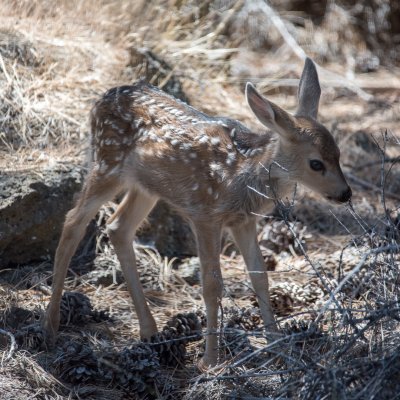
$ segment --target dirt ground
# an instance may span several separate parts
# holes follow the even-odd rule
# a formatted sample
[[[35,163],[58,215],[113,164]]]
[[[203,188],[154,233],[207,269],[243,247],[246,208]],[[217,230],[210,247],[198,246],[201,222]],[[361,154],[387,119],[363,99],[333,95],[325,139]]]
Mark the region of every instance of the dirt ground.
[[[45,348],[38,322],[49,300],[53,264],[51,259],[11,268],[0,267],[0,399],[356,399],[394,399],[400,396],[399,252],[400,232],[400,66],[397,54],[388,48],[384,34],[363,32],[363,14],[354,2],[331,3],[311,2],[271,2],[272,9],[262,1],[158,1],[98,0],[48,1],[0,0],[0,172],[42,171],[61,164],[76,165],[85,164],[88,113],[93,102],[108,88],[144,78],[162,87],[180,82],[189,104],[211,115],[223,115],[238,119],[250,127],[260,128],[244,100],[245,81],[252,81],[267,98],[293,113],[296,107],[296,86],[303,66],[302,51],[318,62],[322,91],[319,119],[332,133],[340,146],[342,168],[353,190],[352,205],[335,206],[300,187],[287,219],[278,213],[260,221],[259,240],[269,269],[271,298],[284,339],[285,352],[274,350],[264,337],[257,303],[240,255],[229,240],[225,242],[221,258],[225,286],[221,312],[221,348],[225,362],[220,370],[202,374],[195,366],[203,351],[204,309],[197,272],[198,259],[167,259],[154,248],[138,245],[138,263],[146,296],[161,333],[150,343],[139,342],[138,323],[113,249],[105,233],[105,220],[115,205],[107,204],[97,216],[96,256],[74,260],[68,275],[62,311],[62,326],[54,349]],[[371,10],[382,10],[387,1],[370,2]],[[193,273],[183,276],[184,265]],[[399,43],[394,34],[392,48]]]

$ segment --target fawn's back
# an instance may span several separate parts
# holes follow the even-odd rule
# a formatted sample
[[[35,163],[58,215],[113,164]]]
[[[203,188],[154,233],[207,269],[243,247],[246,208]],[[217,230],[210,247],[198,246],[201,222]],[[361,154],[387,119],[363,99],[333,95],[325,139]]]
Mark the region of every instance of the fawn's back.
[[[120,181],[122,189],[134,187],[168,201],[189,217],[221,217],[227,223],[244,217],[252,212],[259,212],[265,202],[264,198],[248,188],[250,186],[260,192],[264,192],[268,178],[268,171],[263,165],[269,164],[274,156],[277,147],[276,140],[268,133],[257,134],[252,132],[237,121],[228,118],[210,117],[148,84],[141,82],[134,85],[110,89],[95,105],[91,114],[92,145],[94,168],[106,177],[112,176]]]

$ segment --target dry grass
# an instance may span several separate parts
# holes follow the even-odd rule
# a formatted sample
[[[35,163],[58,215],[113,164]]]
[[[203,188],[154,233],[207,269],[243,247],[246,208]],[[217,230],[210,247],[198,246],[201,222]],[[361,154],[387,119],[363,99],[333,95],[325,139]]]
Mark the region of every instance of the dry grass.
[[[145,74],[144,63],[133,49],[146,48],[170,65],[166,72],[146,77],[163,87],[172,76],[180,81],[191,104],[210,114],[229,115],[255,127],[243,97],[243,84],[250,79],[277,104],[295,110],[295,88],[302,66],[297,46],[320,63],[323,94],[320,116],[339,142],[346,173],[354,188],[354,208],[332,207],[312,195],[303,195],[291,214],[304,225],[273,225],[275,253],[268,252],[265,230],[260,231],[260,241],[264,241],[266,257],[275,259],[275,270],[270,272],[273,304],[287,335],[282,339],[284,352],[265,343],[255,302],[242,261],[228,243],[221,262],[225,278],[224,321],[226,336],[221,346],[232,359],[213,375],[200,374],[194,366],[202,351],[201,339],[186,343],[186,357],[177,351],[178,364],[159,365],[163,349],[138,343],[138,323],[113,251],[99,229],[98,253],[94,261],[77,260],[66,282],[67,290],[86,294],[94,308],[108,313],[111,319],[85,314],[79,306],[75,312],[84,319],[62,327],[55,351],[42,350],[37,321],[48,300],[51,280],[51,262],[0,271],[1,313],[0,350],[2,399],[90,398],[95,399],[149,398],[216,399],[294,398],[303,399],[328,398],[368,399],[395,398],[399,392],[399,227],[400,133],[398,122],[400,108],[398,55],[387,48],[399,48],[395,33],[390,43],[384,35],[387,30],[377,16],[390,14],[375,13],[368,26],[381,27],[379,37],[366,30],[366,11],[386,10],[387,0],[370,2],[365,13],[346,5],[294,10],[291,1],[271,2],[295,44],[281,34],[260,0],[168,1],[89,0],[55,1],[1,0],[0,27],[0,170],[49,168],[63,162],[84,163],[87,132],[86,120],[91,103],[107,88],[134,81]],[[182,311],[202,311],[200,285],[189,285],[177,272],[175,261],[162,258],[154,249],[140,249],[138,258],[148,301],[160,328]],[[291,229],[307,248],[304,253],[290,234]],[[162,345],[181,343],[174,335]],[[17,349],[11,347],[11,337],[16,337]],[[374,98],[367,102],[363,93]],[[166,329],[163,339],[172,333]]]

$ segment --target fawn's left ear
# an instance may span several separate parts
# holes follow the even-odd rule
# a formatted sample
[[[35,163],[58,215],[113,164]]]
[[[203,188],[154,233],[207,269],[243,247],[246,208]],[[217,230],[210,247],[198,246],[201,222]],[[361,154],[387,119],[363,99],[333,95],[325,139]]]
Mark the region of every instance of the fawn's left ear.
[[[246,86],[246,99],[252,111],[261,123],[284,137],[289,139],[293,137],[295,130],[295,122],[293,117],[283,109],[268,100],[258,92],[252,84],[248,82]]]
[[[321,92],[317,71],[314,63],[310,58],[306,58],[304,68],[300,79],[298,91],[298,107],[296,113],[297,116],[301,116],[312,117],[313,119],[317,119],[318,109]]]

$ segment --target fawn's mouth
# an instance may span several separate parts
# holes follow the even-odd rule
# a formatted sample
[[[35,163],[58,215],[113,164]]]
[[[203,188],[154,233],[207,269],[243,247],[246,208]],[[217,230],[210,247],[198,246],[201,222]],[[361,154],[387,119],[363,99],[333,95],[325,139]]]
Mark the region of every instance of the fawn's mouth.
[[[339,205],[347,203],[350,200],[343,200],[335,198],[331,196],[326,196],[326,199],[335,204]]]
[[[326,199],[335,204],[341,204],[343,203],[334,198],[330,196],[326,196]]]
[[[352,191],[350,187],[348,186],[346,190],[345,190],[338,196],[333,197],[328,195],[325,197],[329,200],[334,202],[338,204],[348,203],[351,200],[352,196]]]

